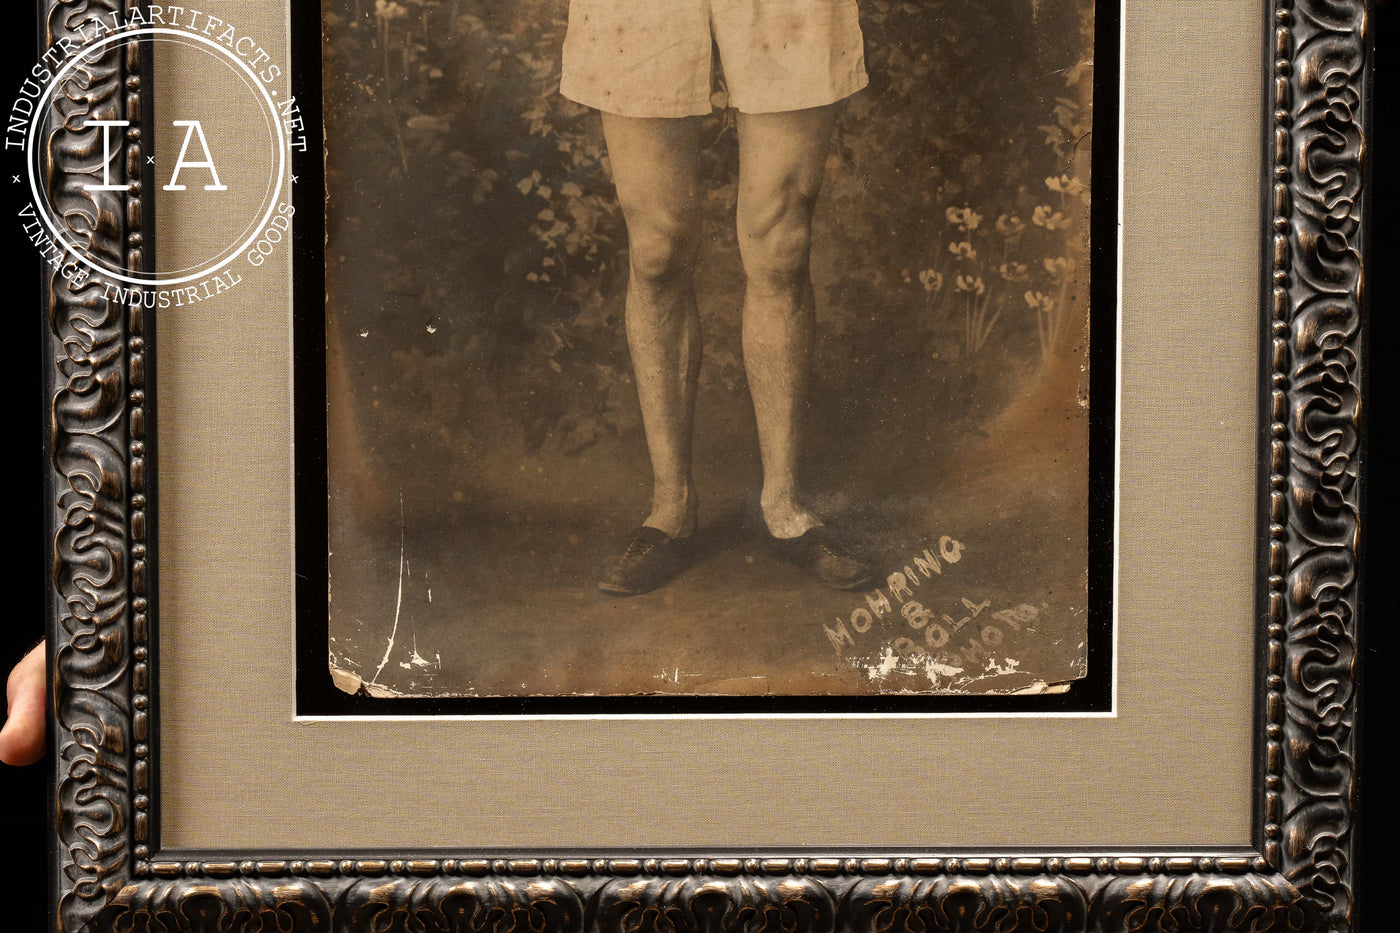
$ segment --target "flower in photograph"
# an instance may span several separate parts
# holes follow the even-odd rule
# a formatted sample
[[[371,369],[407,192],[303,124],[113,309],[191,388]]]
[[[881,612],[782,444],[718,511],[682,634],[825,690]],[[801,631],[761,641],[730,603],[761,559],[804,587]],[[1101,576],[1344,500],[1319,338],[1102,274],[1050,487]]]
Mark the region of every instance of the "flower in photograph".
[[[1023,297],[1029,307],[1033,310],[1038,312],[1047,314],[1052,312],[1055,306],[1055,302],[1053,298],[1038,291],[1030,291],[1028,290]]]
[[[1019,216],[1003,214],[996,220],[995,229],[1010,240],[1014,240],[1020,237],[1026,229],[1025,223]]]
[[[948,248],[955,258],[961,260],[975,260],[977,256],[976,251],[970,241],[951,242]]]
[[[1022,281],[1028,276],[1028,268],[1026,264],[1014,262],[1006,262],[999,265],[998,270],[1002,278],[1007,281]]]
[[[982,295],[985,291],[985,286],[980,276],[968,276],[958,275],[956,279],[956,286],[958,291]]]
[[[919,280],[926,292],[932,293],[941,289],[944,280],[942,274],[930,268],[924,270],[919,273]]]
[[[1068,267],[1068,261],[1063,257],[1047,258],[1043,260],[1043,265],[1047,272],[1057,278],[1061,278],[1066,274]]]
[[[983,218],[969,207],[959,208],[950,207],[946,210],[945,215],[949,223],[957,226],[962,230],[968,232],[977,229]]]
[[[1085,186],[1078,179],[1068,175],[1064,175],[1047,177],[1044,181],[1048,189],[1073,197],[1078,197],[1083,193]]]
[[[1069,222],[1065,215],[1046,205],[1036,206],[1033,215],[1033,223],[1051,231],[1066,227]]]

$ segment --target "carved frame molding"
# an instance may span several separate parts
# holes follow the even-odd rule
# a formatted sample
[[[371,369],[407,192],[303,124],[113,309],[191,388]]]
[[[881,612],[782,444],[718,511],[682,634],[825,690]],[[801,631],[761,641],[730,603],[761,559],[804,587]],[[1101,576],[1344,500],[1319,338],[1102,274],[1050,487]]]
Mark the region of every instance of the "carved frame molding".
[[[148,367],[152,348],[142,312],[106,301],[98,277],[77,288],[53,272],[44,285],[52,562],[49,624],[53,698],[54,930],[386,931],[775,930],[827,933],[864,930],[1340,930],[1354,927],[1353,876],[1361,431],[1370,48],[1367,0],[1270,0],[1262,227],[1260,559],[1254,852],[1250,853],[931,853],[927,856],[841,857],[791,854],[672,858],[650,853],[481,855],[232,853],[191,860],[166,858],[157,848],[152,684],[157,660],[149,601],[154,582]],[[83,80],[50,108],[43,178],[77,242],[138,269],[149,260],[152,187],[141,180],[143,120],[150,117],[147,76],[137,52],[117,49],[89,63]],[[87,20],[138,0],[37,0],[45,49]],[[92,113],[133,123],[113,155],[113,173],[132,182],[126,193],[83,190],[101,166],[99,136],[77,128]]]

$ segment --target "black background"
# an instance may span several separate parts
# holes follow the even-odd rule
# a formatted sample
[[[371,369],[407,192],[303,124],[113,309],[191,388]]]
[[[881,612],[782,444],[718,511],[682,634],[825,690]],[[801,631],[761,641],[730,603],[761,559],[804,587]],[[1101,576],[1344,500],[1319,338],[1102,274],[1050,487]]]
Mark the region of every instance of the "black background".
[[[1394,730],[1395,693],[1385,688],[1383,674],[1397,652],[1394,622],[1400,602],[1395,584],[1386,584],[1385,544],[1398,513],[1396,475],[1400,434],[1394,427],[1400,329],[1394,312],[1400,300],[1394,268],[1400,245],[1392,214],[1400,204],[1400,177],[1395,170],[1394,152],[1400,147],[1400,120],[1393,115],[1397,94],[1395,42],[1400,16],[1395,0],[1377,0],[1374,11],[1376,111],[1371,158],[1374,222],[1371,227],[1370,368],[1371,405],[1368,420],[1368,450],[1362,464],[1367,476],[1364,543],[1370,573],[1363,581],[1365,651],[1361,672],[1364,727],[1371,753],[1362,755],[1358,792],[1364,827],[1356,860],[1361,931],[1386,929],[1400,914],[1400,903],[1385,891],[1384,812],[1396,810],[1393,774],[1386,780],[1383,749]],[[12,217],[0,218],[0,234],[11,258],[3,292],[12,325],[7,428],[13,432],[6,523],[14,548],[6,561],[8,606],[0,612],[0,673],[7,671],[42,634],[45,592],[49,584],[48,563],[39,545],[47,502],[41,492],[47,457],[42,434],[48,411],[42,393],[42,364],[33,352],[46,323],[38,311],[39,264]],[[49,824],[45,764],[18,769],[0,767],[0,858],[7,862],[1,887],[0,930],[18,933],[46,930],[46,830]],[[6,101],[32,63],[36,41],[22,14],[6,24],[6,48],[0,75]],[[1368,673],[1375,673],[1382,683],[1372,687]]]

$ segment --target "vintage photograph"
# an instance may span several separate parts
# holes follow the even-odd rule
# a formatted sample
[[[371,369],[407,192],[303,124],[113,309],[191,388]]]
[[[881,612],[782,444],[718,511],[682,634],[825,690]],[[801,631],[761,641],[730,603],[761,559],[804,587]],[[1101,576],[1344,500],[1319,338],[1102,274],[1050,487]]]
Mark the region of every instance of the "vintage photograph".
[[[1090,207],[1095,17],[1090,0],[322,0],[326,188],[325,299],[325,315],[329,664],[340,689],[378,697],[855,696],[1061,693],[1087,673],[1090,647],[1090,348],[1114,333],[1090,333]]]

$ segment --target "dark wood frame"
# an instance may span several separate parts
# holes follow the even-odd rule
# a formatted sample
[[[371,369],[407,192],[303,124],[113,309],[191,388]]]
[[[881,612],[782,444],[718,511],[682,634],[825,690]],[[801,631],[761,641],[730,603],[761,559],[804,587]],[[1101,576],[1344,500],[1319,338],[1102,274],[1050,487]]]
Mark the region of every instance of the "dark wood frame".
[[[54,784],[51,916],[56,930],[381,930],[775,930],[821,933],[861,930],[1339,930],[1355,928],[1354,870],[1363,362],[1372,52],[1367,0],[1267,0],[1266,102],[1262,161],[1257,708],[1252,847],[1236,851],[954,851],[914,854],[749,852],[431,853],[224,852],[168,854],[160,851],[155,757],[154,490],[150,320],[139,310],[99,301],[53,274],[44,283],[51,562],[49,620]],[[137,269],[150,260],[152,186],[141,176],[142,117],[150,119],[149,82],[139,52],[118,48],[94,63],[91,105],[135,124],[125,140],[130,192],[83,192],[110,221],[94,237]],[[76,196],[86,160],[79,140],[51,124],[45,183],[58,204]],[[69,32],[87,9],[99,13],[136,0],[38,0],[43,48]]]

